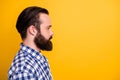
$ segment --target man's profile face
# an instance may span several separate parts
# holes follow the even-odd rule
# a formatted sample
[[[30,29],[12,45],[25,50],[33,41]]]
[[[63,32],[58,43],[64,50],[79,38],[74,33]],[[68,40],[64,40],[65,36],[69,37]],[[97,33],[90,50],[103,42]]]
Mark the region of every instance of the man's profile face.
[[[38,32],[34,39],[34,41],[37,47],[41,49],[41,50],[45,50],[50,51],[52,50],[52,42],[49,40],[52,39],[53,33],[51,27],[51,22],[50,17],[46,14],[43,13],[38,15],[41,17],[39,19],[41,23],[40,28],[40,32]]]

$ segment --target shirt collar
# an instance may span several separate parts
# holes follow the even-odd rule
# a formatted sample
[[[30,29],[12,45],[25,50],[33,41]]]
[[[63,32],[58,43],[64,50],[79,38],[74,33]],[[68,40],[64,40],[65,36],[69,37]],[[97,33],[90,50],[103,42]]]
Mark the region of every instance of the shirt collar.
[[[33,49],[28,46],[27,46],[22,43],[20,45],[21,50],[26,52],[30,54],[34,57],[35,57],[39,60],[44,56],[39,52]]]

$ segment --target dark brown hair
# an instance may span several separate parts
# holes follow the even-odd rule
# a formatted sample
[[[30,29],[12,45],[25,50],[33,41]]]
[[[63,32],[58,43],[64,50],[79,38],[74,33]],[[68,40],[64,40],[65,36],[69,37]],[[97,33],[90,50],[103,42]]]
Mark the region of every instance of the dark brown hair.
[[[35,6],[30,6],[32,7],[28,7],[23,10],[18,17],[18,19],[16,25],[17,30],[20,34],[22,39],[26,38],[26,33],[27,29],[30,25],[34,25],[38,30],[41,23],[39,19],[39,13],[42,13],[49,14],[48,10],[47,9]]]

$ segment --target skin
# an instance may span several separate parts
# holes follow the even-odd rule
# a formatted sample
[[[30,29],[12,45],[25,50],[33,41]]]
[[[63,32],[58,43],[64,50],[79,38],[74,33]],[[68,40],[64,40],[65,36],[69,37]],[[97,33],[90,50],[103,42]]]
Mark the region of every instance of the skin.
[[[50,17],[46,14],[44,13],[40,13],[39,16],[40,16],[39,19],[41,22],[40,28],[41,34],[42,35],[44,36],[47,41],[52,35],[53,37],[53,32],[51,28],[52,24],[51,26],[51,21]],[[32,48],[36,50],[36,51],[40,51],[40,49],[35,45],[34,40],[34,39],[38,32],[35,27],[35,26],[32,25],[28,27],[30,28],[27,29],[27,35],[25,39],[23,40],[23,44]]]
[[[53,32],[51,28],[52,27],[50,17],[48,15],[44,14],[40,14],[41,17],[40,20],[42,23],[40,27],[41,30],[41,34],[48,40],[52,35],[53,37]]]

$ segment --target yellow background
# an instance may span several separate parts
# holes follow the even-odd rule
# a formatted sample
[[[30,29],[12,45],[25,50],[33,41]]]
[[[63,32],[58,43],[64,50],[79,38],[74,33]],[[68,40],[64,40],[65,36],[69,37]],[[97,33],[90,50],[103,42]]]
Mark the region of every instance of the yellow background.
[[[0,80],[7,80],[7,72],[16,52],[18,51],[20,42],[21,42],[21,39],[15,27],[16,21],[19,14],[24,8],[32,5],[41,6],[46,8],[49,10],[52,21],[53,26],[52,26],[54,33],[54,37],[52,41],[53,41],[54,47],[53,51],[49,52],[42,52],[49,60],[50,65],[54,80],[120,80],[120,1],[118,0],[1,0],[0,3]]]

